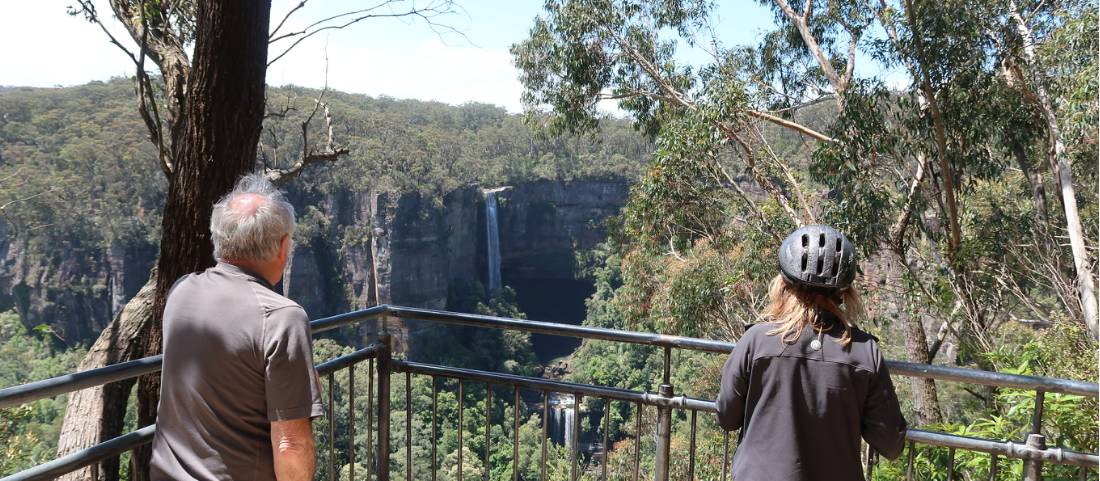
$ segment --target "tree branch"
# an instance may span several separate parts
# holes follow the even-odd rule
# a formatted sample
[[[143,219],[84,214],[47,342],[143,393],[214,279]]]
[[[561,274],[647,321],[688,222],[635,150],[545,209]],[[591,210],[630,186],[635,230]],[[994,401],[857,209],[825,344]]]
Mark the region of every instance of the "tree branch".
[[[920,186],[923,181],[926,170],[926,156],[922,153],[917,153],[918,164],[916,172],[912,180],[906,200],[902,211],[891,227],[889,233],[891,245],[897,249],[903,249],[904,236],[911,217],[913,208]]]
[[[273,45],[279,41],[294,39],[291,44],[268,62],[268,67],[286,55],[303,41],[323,31],[330,30],[341,30],[367,19],[376,18],[393,18],[416,17],[422,20],[438,33],[437,28],[465,37],[464,33],[450,26],[436,22],[434,18],[454,13],[455,4],[453,0],[437,0],[422,8],[413,7],[404,12],[374,13],[378,9],[401,0],[384,0],[379,3],[364,9],[350,11],[335,15],[313,22],[300,30],[288,32],[280,35],[274,35],[292,14],[303,6],[307,1],[303,1],[290,11],[279,24],[269,37],[269,44]],[[352,17],[340,24],[335,21]]]
[[[302,151],[297,161],[288,168],[282,169],[275,167],[265,167],[265,175],[268,180],[277,185],[283,185],[300,175],[307,166],[318,163],[336,161],[341,157],[349,154],[350,150],[346,147],[337,145],[335,141],[332,116],[328,104],[322,100],[327,90],[327,57],[326,59],[326,81],[325,86],[314,101],[314,108],[301,124],[302,140]],[[314,118],[319,111],[323,113],[326,137],[323,149],[319,152],[311,150],[309,139],[309,128]]]

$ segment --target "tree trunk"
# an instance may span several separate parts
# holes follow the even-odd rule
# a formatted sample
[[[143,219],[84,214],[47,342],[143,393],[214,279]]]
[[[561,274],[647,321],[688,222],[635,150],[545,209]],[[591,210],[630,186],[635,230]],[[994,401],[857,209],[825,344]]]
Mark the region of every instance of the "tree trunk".
[[[77,391],[70,395],[58,443],[58,457],[84,449],[122,434],[123,423],[130,391],[135,381],[131,379]],[[144,343],[140,335],[151,323],[156,271],[146,284],[101,333],[78,367],[78,372],[140,358],[144,348]],[[64,481],[114,481],[118,479],[119,460],[115,457],[98,464],[75,471],[59,478]]]
[[[931,363],[930,351],[924,326],[919,312],[911,312],[905,307],[911,304],[909,298],[912,294],[898,293],[893,304],[899,306],[898,316],[903,324],[905,339],[906,356],[909,362],[927,364]],[[910,386],[917,416],[915,424],[920,426],[942,421],[942,415],[939,407],[937,387],[932,379],[914,377],[910,379]],[[889,269],[894,272],[897,277],[892,280],[893,285],[905,285],[904,272],[911,272],[904,254],[895,249],[891,249],[898,264]]]
[[[1047,153],[1048,161],[1059,185],[1077,278],[1076,284],[1085,322],[1094,341],[1100,334],[1098,323],[1098,301],[1096,291],[1096,283],[1087,251],[1072,178],[1072,173],[1064,155],[1065,147],[1055,111],[1054,103],[1046,87],[1045,79],[1035,51],[1033,35],[1030,28],[1020,14],[1015,1],[1009,0],[1010,14],[1023,41],[1023,51],[1030,71],[1039,109],[1045,122],[1048,136],[1048,146]]]
[[[939,406],[937,389],[933,380],[925,378],[911,378],[911,386],[914,403],[918,418],[916,424],[921,425],[940,422],[942,418]],[[906,337],[905,343],[908,360],[912,362],[926,364],[930,363],[927,339],[923,324],[919,315],[907,314],[904,320]]]
[[[161,353],[162,331],[160,321],[169,289],[179,277],[208,268],[214,264],[208,228],[213,203],[230,190],[240,176],[253,170],[264,111],[270,1],[209,0],[198,3],[196,13],[196,40],[182,135],[175,147],[175,169],[170,179],[162,226],[162,238],[153,308],[154,318],[146,337],[143,356]],[[141,377],[138,388],[139,425],[144,426],[154,423],[159,399],[159,374]],[[131,479],[148,480],[149,447],[135,450],[132,460]]]
[[[1050,219],[1047,198],[1043,181],[1039,173],[1033,173],[1029,165],[1027,154],[1024,144],[1018,140],[1011,143],[1011,149],[1021,171],[1031,188],[1033,200],[1035,207],[1035,221],[1044,237],[1044,242],[1049,244],[1050,239],[1049,234]]]

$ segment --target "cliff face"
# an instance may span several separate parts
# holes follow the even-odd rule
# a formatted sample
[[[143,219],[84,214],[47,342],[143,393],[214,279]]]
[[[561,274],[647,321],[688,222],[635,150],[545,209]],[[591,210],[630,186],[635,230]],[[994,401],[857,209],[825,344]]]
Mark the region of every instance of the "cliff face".
[[[40,254],[20,243],[13,243],[10,236],[4,234],[0,239],[0,310],[15,309],[26,326],[50,325],[56,336],[69,344],[81,343],[95,338],[99,332],[148,279],[157,251],[155,245],[113,245],[107,248],[95,247],[82,247]]]
[[[574,280],[574,256],[577,251],[590,249],[606,238],[605,221],[620,212],[627,199],[630,187],[626,182],[604,181],[576,181],[571,183],[555,182],[536,182],[520,184],[502,193],[499,220],[503,283],[538,279]]]
[[[290,197],[300,215],[311,210],[313,218],[323,220],[295,249],[287,291],[315,318],[382,303],[445,309],[449,290],[457,282],[487,281],[485,202],[480,187],[467,187],[451,192],[439,202],[413,194],[338,192],[317,199],[292,193]],[[156,246],[117,246],[59,253],[50,258],[35,257],[5,240],[0,240],[0,308],[15,308],[29,327],[48,322],[70,341],[89,342],[146,280],[156,255]],[[585,283],[574,279],[574,251],[593,247],[605,237],[603,221],[619,212],[627,197],[627,182],[579,181],[570,183],[536,182],[515,185],[502,193],[498,219],[504,284],[516,287],[521,303],[546,287],[561,288],[552,282]],[[583,289],[572,295],[583,309]]]
[[[480,195],[476,188],[463,188],[446,195],[440,206],[416,194],[372,194],[368,192],[342,192],[320,201],[320,208],[332,222],[324,235],[296,248],[290,279],[289,296],[301,303],[313,317],[321,317],[373,305],[379,302],[441,309],[445,307],[449,283],[455,279],[468,279],[476,275],[478,238],[476,229]]]

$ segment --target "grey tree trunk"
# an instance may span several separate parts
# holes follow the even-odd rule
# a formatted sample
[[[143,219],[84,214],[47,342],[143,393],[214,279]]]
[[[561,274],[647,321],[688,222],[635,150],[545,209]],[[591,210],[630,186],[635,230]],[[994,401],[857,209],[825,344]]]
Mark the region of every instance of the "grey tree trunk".
[[[1047,158],[1059,185],[1066,221],[1066,226],[1070,241],[1076,275],[1076,285],[1085,322],[1094,341],[1100,334],[1098,319],[1100,315],[1096,290],[1096,282],[1087,250],[1073,183],[1072,173],[1069,165],[1065,158],[1065,147],[1055,110],[1054,103],[1046,86],[1044,75],[1035,52],[1034,39],[1030,28],[1020,14],[1015,1],[1009,0],[1010,14],[1023,41],[1023,51],[1032,79],[1032,84],[1037,100],[1037,106],[1045,122],[1048,136]]]
[[[938,394],[936,386],[933,380],[925,378],[911,378],[910,382],[914,403],[918,415],[917,424],[922,425],[940,422],[942,417],[938,401]],[[903,320],[906,334],[905,342],[907,357],[910,362],[923,363],[928,364],[930,360],[927,339],[923,324],[919,315],[905,315]]]
[[[77,391],[70,394],[58,443],[58,457],[84,449],[122,434],[123,423],[130,393],[135,380],[131,379]],[[134,298],[129,301],[100,335],[78,367],[79,372],[140,358],[144,345],[143,334],[152,322],[156,271]],[[117,457],[59,477],[63,481],[118,481],[119,462]]]

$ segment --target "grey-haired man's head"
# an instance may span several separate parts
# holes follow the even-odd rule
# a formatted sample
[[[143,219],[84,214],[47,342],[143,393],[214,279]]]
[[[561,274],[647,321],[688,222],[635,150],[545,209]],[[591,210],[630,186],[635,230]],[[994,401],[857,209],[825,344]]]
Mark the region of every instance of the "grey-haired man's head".
[[[285,257],[289,256],[290,239],[295,227],[295,215],[293,207],[278,189],[261,174],[250,174],[242,177],[231,191],[214,205],[210,223],[210,228],[215,260],[238,264],[262,264],[280,260],[285,263]]]

